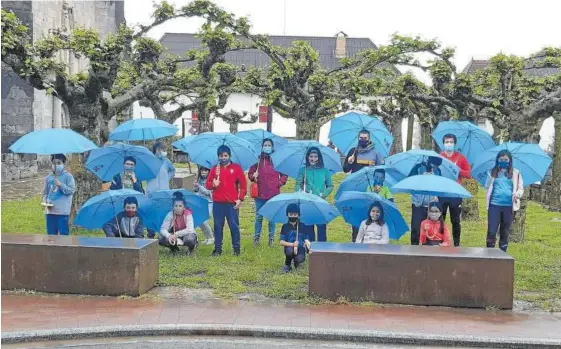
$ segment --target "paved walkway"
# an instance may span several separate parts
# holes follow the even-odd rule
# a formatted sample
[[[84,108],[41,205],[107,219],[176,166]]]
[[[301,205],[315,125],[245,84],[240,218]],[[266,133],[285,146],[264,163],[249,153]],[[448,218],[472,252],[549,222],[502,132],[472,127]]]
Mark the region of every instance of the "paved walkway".
[[[6,181],[2,180],[1,185],[2,201],[21,200],[29,199],[31,197],[41,194],[43,189],[45,178],[49,171],[44,170],[39,172],[37,176],[32,178],[13,181]]]
[[[427,334],[488,336],[495,337],[541,338],[561,339],[561,313],[521,313],[506,311],[493,311],[428,307],[383,306],[367,307],[325,305],[311,306],[292,304],[272,304],[260,305],[243,302],[208,301],[194,302],[189,299],[124,299],[105,297],[90,297],[2,293],[2,332],[13,331],[86,327],[97,326],[153,324],[218,324],[298,327],[303,328],[319,328],[411,332]]]

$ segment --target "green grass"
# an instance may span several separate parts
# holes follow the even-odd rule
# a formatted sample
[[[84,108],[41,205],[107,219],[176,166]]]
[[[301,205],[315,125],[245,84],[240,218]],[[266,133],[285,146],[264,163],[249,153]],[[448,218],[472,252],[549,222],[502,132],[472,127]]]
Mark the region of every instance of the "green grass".
[[[281,271],[284,259],[281,247],[276,243],[273,248],[269,248],[264,240],[259,248],[253,248],[252,243],[254,216],[253,200],[248,200],[243,204],[240,215],[242,242],[242,253],[240,257],[232,256],[231,241],[227,228],[225,232],[223,257],[211,258],[212,246],[200,245],[197,257],[173,256],[166,249],[161,248],[159,254],[160,275],[158,283],[163,286],[181,286],[193,288],[211,288],[216,294],[226,298],[235,297],[240,294],[244,294],[315,303],[319,300],[307,298],[308,268],[284,275]],[[527,229],[524,244],[510,243],[509,252],[515,259],[515,299],[529,301],[545,310],[561,310],[561,222],[554,222],[554,218],[561,219],[561,214],[547,211],[537,204],[530,202],[527,212]],[[2,202],[2,232],[45,233],[45,225],[39,197],[34,197],[24,201]],[[484,247],[486,237],[486,218],[484,194],[481,190],[478,196],[481,218],[478,222],[462,222],[462,246]],[[350,238],[350,228],[341,218],[337,218],[328,227],[328,241],[348,242]],[[404,214],[406,221],[410,220],[410,203],[408,195],[397,195],[396,202]],[[74,229],[72,234],[102,236],[100,232],[92,232]],[[409,234],[392,243],[409,244]],[[338,174],[334,179],[337,187],[344,176]],[[285,190],[292,190],[294,183],[288,183]]]

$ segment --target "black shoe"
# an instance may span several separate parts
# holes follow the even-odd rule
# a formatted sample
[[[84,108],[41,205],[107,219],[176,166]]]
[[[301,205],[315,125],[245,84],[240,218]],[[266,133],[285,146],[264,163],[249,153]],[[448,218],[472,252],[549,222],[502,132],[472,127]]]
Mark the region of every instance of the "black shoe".
[[[274,238],[269,238],[268,243],[269,247],[272,247],[274,243]]]
[[[169,248],[172,254],[175,254],[179,252],[180,251],[178,246],[174,245],[176,246],[170,246]]]
[[[213,251],[211,256],[215,257],[220,256],[221,256],[222,252],[220,251],[215,250]]]
[[[239,256],[240,255],[240,251],[239,250],[235,250],[233,254],[235,255],[233,256]]]
[[[253,246],[256,247],[258,247],[260,242],[260,239],[258,238],[254,238],[253,242]]]
[[[189,256],[193,255],[195,250],[195,247],[189,247],[187,250],[186,255]]]

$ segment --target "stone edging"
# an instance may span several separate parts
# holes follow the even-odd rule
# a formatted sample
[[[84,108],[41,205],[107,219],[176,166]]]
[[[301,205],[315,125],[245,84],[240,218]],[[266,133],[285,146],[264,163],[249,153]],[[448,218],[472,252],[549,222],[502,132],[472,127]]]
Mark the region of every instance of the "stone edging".
[[[502,337],[467,336],[461,335],[437,335],[375,331],[369,331],[311,328],[276,327],[221,325],[206,325],[170,324],[168,325],[144,325],[99,327],[12,332],[2,332],[1,344],[7,344],[22,343],[26,342],[74,340],[116,337],[176,336],[230,336],[264,338],[276,338],[371,343],[384,344],[413,345],[451,346],[497,348],[510,348],[533,349],[561,348],[561,340],[530,338]]]

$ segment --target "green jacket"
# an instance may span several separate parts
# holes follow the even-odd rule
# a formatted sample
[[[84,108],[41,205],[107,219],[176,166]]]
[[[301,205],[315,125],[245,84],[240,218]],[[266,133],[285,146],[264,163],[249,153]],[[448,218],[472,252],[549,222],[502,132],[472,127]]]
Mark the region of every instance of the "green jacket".
[[[332,181],[331,174],[328,169],[324,168],[306,167],[302,167],[300,170],[296,179],[295,191],[300,191],[305,189],[306,192],[314,194],[319,196],[325,198],[332,192],[334,187]],[[306,181],[304,189],[304,187],[304,177]]]

